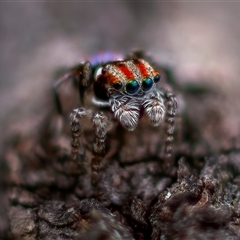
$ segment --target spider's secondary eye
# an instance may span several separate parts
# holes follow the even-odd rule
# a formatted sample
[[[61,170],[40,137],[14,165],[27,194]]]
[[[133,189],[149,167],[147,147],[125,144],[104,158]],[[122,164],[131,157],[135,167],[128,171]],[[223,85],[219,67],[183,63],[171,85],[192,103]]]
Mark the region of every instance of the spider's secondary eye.
[[[104,74],[105,74],[107,70],[104,68],[99,68],[101,69],[101,73]]]
[[[120,90],[121,89],[123,85],[122,82],[119,81],[119,82],[114,83],[113,86],[116,90]]]
[[[136,80],[133,80],[129,81],[126,85],[126,92],[130,94],[133,94],[137,92],[139,88],[139,84]]]
[[[147,91],[150,90],[153,84],[153,80],[151,78],[147,78],[143,80],[145,81],[142,82],[142,89],[143,91]]]
[[[160,73],[159,75],[158,73],[154,78],[154,82],[156,83],[160,81],[161,77]]]

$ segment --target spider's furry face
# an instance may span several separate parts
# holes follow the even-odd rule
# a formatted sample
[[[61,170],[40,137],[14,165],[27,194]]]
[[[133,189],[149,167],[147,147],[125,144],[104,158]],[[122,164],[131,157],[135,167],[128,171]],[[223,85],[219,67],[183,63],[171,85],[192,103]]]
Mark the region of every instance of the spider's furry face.
[[[156,84],[160,79],[160,75],[147,61],[140,59],[131,59],[127,60],[110,62],[105,65],[100,69],[98,71],[96,75],[96,80],[94,84],[94,90],[97,98],[103,101],[108,101],[115,116],[126,130],[133,131],[136,127],[142,110],[149,116],[151,124],[154,126],[158,126],[164,118],[165,110],[164,102],[160,91],[156,88]]]

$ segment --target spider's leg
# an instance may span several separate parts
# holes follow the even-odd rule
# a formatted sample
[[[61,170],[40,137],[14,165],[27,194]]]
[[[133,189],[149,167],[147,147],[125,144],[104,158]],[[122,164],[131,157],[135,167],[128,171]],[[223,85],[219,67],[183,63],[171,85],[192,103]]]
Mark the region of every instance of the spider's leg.
[[[81,145],[82,130],[81,127],[81,119],[86,118],[91,119],[95,134],[95,139],[93,144],[93,148],[92,171],[92,184],[96,184],[98,177],[98,173],[100,169],[100,165],[105,153],[106,137],[107,131],[111,128],[107,117],[101,112],[94,113],[90,110],[86,110],[85,108],[79,108],[72,111],[70,115],[71,128],[72,134],[72,157],[74,161],[79,161],[79,154],[84,156],[83,149]],[[81,153],[78,153],[80,149]]]
[[[93,114],[92,118],[92,122],[95,133],[95,141],[93,144],[93,157],[91,165],[92,165],[92,183],[95,185],[97,183],[99,176],[99,172],[102,160],[105,154],[106,142],[106,138],[107,132],[110,128],[110,126],[108,118],[102,112],[98,112]]]
[[[174,139],[175,122],[175,117],[177,113],[178,103],[177,105],[177,100],[174,94],[170,92],[166,92],[165,91],[164,96],[166,100],[166,104],[167,106],[165,118],[166,126],[166,134],[165,147],[165,151],[166,157],[171,157],[172,151],[172,143]]]
[[[92,82],[92,70],[91,65],[89,62],[85,62],[85,63],[77,65],[70,69],[62,76],[55,81],[52,86],[52,92],[55,105],[57,113],[62,116],[63,112],[62,105],[60,100],[60,96],[58,90],[59,87],[64,83],[68,81],[71,81],[74,86],[78,86],[79,90],[79,96],[81,105],[85,104],[84,103],[84,94],[86,90],[87,89],[91,86]]]
[[[71,78],[71,72],[69,71],[55,81],[52,85],[51,91],[52,89],[52,94],[54,102],[55,108],[58,114],[61,115],[62,115],[63,111],[62,106],[60,99],[60,96],[58,92],[58,89],[60,86],[61,85],[68,80],[72,79]]]
[[[81,69],[78,81],[79,92],[79,96],[80,102],[83,106],[84,104],[84,99],[85,91],[91,86],[93,82],[92,71],[92,67],[90,63],[91,62],[85,62],[85,63],[81,65]],[[79,69],[76,70],[79,71]]]
[[[144,51],[139,49],[140,50],[134,50],[130,52],[127,56],[127,58],[134,59],[141,59],[139,58],[144,59],[145,59],[146,55]]]
[[[81,150],[81,155],[83,150],[83,149],[81,145],[82,132],[81,125],[81,119],[86,118],[91,118],[92,116],[92,111],[88,110],[87,110],[84,108],[79,108],[73,110],[70,115],[70,123],[72,134],[72,140],[71,144],[72,148],[72,158],[74,161],[78,161],[79,159],[79,150]]]

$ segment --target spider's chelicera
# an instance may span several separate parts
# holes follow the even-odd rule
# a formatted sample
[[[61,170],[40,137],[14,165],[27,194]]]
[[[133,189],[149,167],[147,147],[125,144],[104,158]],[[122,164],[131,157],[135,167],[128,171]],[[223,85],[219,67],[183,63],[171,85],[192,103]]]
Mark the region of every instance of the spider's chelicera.
[[[91,119],[93,128],[95,133],[95,140],[93,144],[93,155],[92,166],[93,182],[97,180],[97,175],[101,161],[105,153],[106,135],[112,126],[110,118],[101,111],[97,112],[93,110],[85,108],[83,103],[86,90],[93,89],[94,95],[92,103],[99,108],[109,108],[122,127],[128,131],[133,131],[137,126],[139,120],[143,114],[147,115],[152,126],[157,127],[163,123],[166,127],[165,153],[170,157],[172,150],[171,144],[173,140],[174,126],[174,119],[177,109],[177,102],[175,97],[172,93],[159,89],[158,84],[161,79],[160,73],[152,67],[150,63],[136,57],[123,60],[113,61],[109,61],[102,65],[96,71],[96,66],[92,66],[88,61],[73,68],[60,82],[65,79],[70,78],[77,80],[79,85],[80,98],[82,105],[80,108],[74,109],[70,115],[70,120],[72,135],[72,151],[73,159],[77,160],[79,155],[81,132],[81,118],[87,118]],[[55,94],[57,106],[61,113],[61,108],[57,94]]]

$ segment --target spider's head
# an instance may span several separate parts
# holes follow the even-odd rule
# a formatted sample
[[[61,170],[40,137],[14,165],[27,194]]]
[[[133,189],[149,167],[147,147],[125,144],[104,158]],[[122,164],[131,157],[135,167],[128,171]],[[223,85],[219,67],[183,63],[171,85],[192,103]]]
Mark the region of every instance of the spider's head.
[[[97,98],[109,102],[116,118],[119,120],[123,127],[130,131],[135,129],[139,118],[141,110],[144,109],[148,113],[147,104],[149,108],[151,106],[145,101],[149,101],[152,95],[151,94],[156,88],[156,84],[160,79],[160,75],[149,63],[144,60],[140,59],[127,59],[129,60],[116,61],[108,63],[98,70],[96,76],[96,80],[94,84],[94,90]],[[156,122],[153,117],[148,114],[150,118],[152,122]]]
[[[119,94],[134,97],[140,97],[152,89],[156,83],[160,80],[160,74],[152,68],[150,64],[144,60],[140,59],[133,59],[129,60],[116,61],[108,63],[101,68],[99,68],[96,74],[95,88],[95,92],[98,98],[103,100],[107,100],[112,97],[116,94]]]

